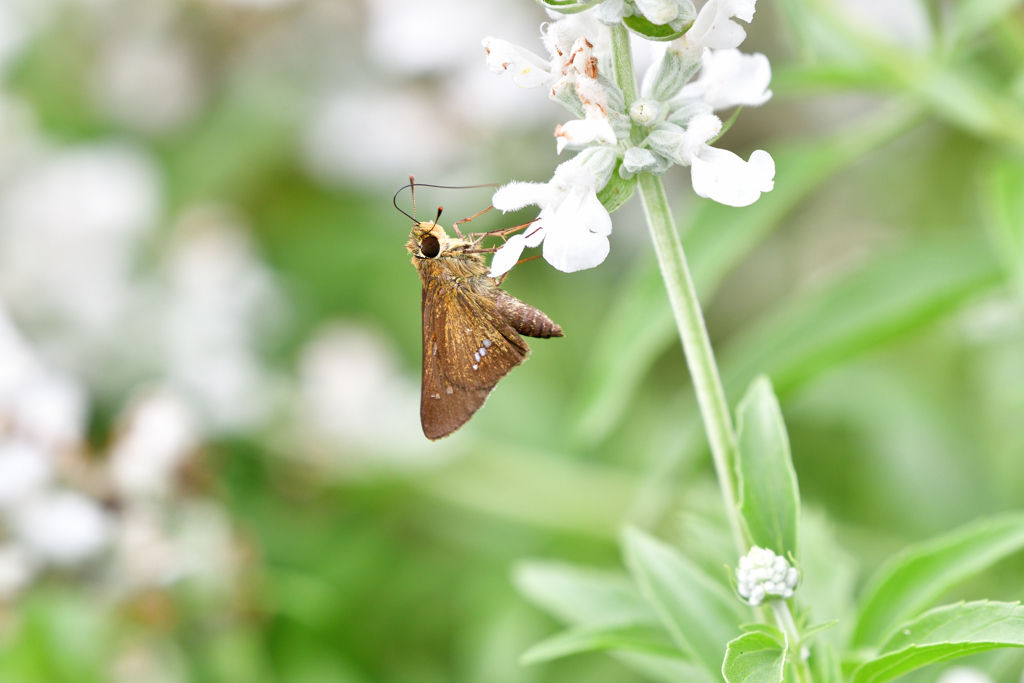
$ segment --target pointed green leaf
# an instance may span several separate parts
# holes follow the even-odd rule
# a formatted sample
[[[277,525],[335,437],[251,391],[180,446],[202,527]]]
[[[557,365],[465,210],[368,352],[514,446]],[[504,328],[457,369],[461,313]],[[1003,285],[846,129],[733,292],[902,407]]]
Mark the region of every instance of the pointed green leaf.
[[[634,579],[677,643],[695,662],[699,662],[711,672],[718,671],[727,642],[739,634],[738,623],[749,619],[749,613],[736,596],[673,548],[636,529],[626,530],[623,543],[627,566]]]
[[[798,556],[798,525],[800,514],[800,502],[796,474],[792,464],[789,441],[779,405],[769,380],[763,376],[754,380],[737,409],[738,435],[737,472],[739,487],[740,510],[754,544],[774,551],[782,557]]]
[[[782,683],[788,647],[784,634],[782,645],[770,635],[760,632],[752,632],[743,635],[728,643],[725,657],[722,667],[722,673],[727,683]]]
[[[683,659],[684,655],[674,643],[665,630],[660,626],[612,626],[578,627],[557,634],[531,647],[521,658],[521,663],[525,665],[538,663],[585,652],[614,650],[641,652],[665,657]]]
[[[560,562],[528,561],[519,564],[514,571],[513,582],[524,597],[541,609],[569,625],[626,624],[660,624],[659,618],[625,575]]]
[[[818,634],[831,628],[838,624],[839,620],[838,619],[808,627],[801,632],[801,644],[807,644],[809,640]]]
[[[853,645],[861,647],[876,645],[890,635],[900,622],[913,618],[956,584],[984,570],[996,562],[1024,547],[1024,514],[1014,513],[981,520],[926,542],[909,547],[881,568],[867,586],[853,637]]]
[[[675,40],[683,35],[691,26],[692,22],[681,29],[677,31],[667,24],[663,25],[654,24],[643,16],[635,14],[623,19],[623,24],[631,31],[649,40],[662,42]]]
[[[854,683],[883,683],[926,665],[1001,647],[1024,647],[1024,608],[1018,603],[979,601],[945,606],[929,611],[916,620],[905,625],[881,648],[881,655],[858,668],[853,677]]]

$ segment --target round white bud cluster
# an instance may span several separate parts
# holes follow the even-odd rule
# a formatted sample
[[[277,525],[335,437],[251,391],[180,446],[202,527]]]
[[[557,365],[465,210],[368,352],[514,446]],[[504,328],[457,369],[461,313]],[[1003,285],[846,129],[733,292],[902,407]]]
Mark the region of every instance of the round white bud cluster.
[[[772,550],[754,546],[746,556],[740,558],[736,576],[738,584],[738,592],[750,606],[758,606],[768,597],[791,598],[799,581],[799,572],[783,557],[776,555]]]

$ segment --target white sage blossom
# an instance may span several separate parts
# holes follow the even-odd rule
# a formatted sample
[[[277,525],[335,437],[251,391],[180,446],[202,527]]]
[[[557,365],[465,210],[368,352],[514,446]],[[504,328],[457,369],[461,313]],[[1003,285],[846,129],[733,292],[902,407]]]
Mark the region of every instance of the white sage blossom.
[[[692,183],[696,194],[733,207],[747,206],[774,187],[774,162],[768,153],[758,149],[745,161],[734,153],[709,145],[722,131],[722,121],[712,112],[740,105],[758,106],[770,99],[771,68],[764,54],[744,55],[735,49],[747,35],[734,18],[747,22],[753,19],[756,0],[708,0],[698,14],[689,0],[605,0],[592,9],[572,14],[540,28],[549,59],[491,36],[483,41],[489,67],[496,73],[511,72],[513,81],[522,87],[549,87],[550,97],[577,117],[555,128],[556,150],[560,155],[565,149],[581,150],[577,158],[560,165],[549,183],[510,182],[494,194],[493,206],[507,212],[532,204],[541,208],[538,217],[519,235],[510,238],[494,255],[489,275],[499,278],[517,263],[525,248],[543,245],[544,258],[561,271],[572,272],[601,264],[609,254],[610,215],[599,196],[615,171],[627,183],[638,173],[665,174],[673,164],[691,167]],[[625,94],[609,76],[606,27],[641,14],[647,22],[687,33],[665,46],[644,77],[640,98],[625,108]],[[612,209],[619,207],[623,193],[606,193]],[[687,84],[700,71],[699,79]]]
[[[707,47],[703,53],[701,70],[697,79],[684,87],[673,101],[677,105],[696,100],[703,100],[716,111],[740,105],[758,106],[768,101],[772,96],[772,91],[768,89],[771,79],[771,69],[767,57],[759,53],[747,55],[736,49],[713,50]]]
[[[526,247],[535,247],[543,243],[543,257],[554,267],[564,272],[573,272],[594,267],[604,261],[610,250],[608,238],[612,229],[611,216],[597,197],[598,188],[605,184],[614,166],[616,155],[610,147],[597,147],[589,150],[558,166],[551,181],[547,183],[512,182],[500,188],[492,198],[493,206],[503,211],[513,211],[532,204],[541,208],[538,218],[521,234],[513,237],[495,254],[490,273],[491,277],[498,277],[513,267]]]
[[[738,18],[748,23],[754,18],[756,0],[709,0],[700,10],[690,29],[672,44],[672,49],[684,54],[688,54],[697,59],[702,55],[704,48],[727,49],[738,47],[746,37],[746,31],[731,18]]]
[[[781,598],[786,599],[792,597],[800,579],[799,572],[784,557],[776,555],[772,550],[755,546],[744,556],[740,558],[736,574],[737,592],[750,606],[757,606],[763,603],[765,599]]]

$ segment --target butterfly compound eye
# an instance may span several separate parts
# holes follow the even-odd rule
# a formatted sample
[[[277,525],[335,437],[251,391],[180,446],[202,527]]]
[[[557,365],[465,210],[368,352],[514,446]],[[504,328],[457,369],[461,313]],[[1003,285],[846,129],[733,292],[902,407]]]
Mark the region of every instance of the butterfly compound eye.
[[[440,252],[440,245],[438,239],[432,235],[427,235],[420,241],[420,251],[423,256],[427,258],[435,258]]]

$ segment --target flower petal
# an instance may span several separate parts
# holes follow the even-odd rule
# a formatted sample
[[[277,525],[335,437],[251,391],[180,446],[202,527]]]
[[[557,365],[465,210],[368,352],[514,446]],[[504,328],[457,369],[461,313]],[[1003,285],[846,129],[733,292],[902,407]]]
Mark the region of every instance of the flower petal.
[[[604,261],[611,249],[606,235],[611,231],[610,217],[598,200],[594,191],[574,188],[550,220],[543,250],[544,258],[557,269],[567,273],[595,267]]]
[[[675,49],[697,55],[705,48],[723,49],[734,48],[740,45],[746,36],[744,29],[730,18],[737,17],[748,23],[752,20],[755,9],[756,0],[708,0],[699,13],[690,29],[676,42]]]
[[[575,147],[585,145],[595,141],[602,143],[615,144],[617,140],[615,134],[606,118],[590,118],[570,121],[563,125],[557,126],[555,132],[557,152],[560,154],[567,146],[571,145]]]
[[[699,78],[683,88],[679,95],[680,99],[702,99],[716,110],[724,109],[739,105],[758,106],[771,98],[772,93],[768,88],[771,78],[771,69],[767,57],[761,54],[746,55],[735,49],[715,50],[705,49]]]
[[[529,205],[548,206],[552,200],[553,191],[548,183],[539,183],[514,181],[499,188],[492,197],[492,205],[503,212],[514,211]]]
[[[683,137],[680,154],[683,160],[692,164],[695,158],[699,156],[708,148],[706,142],[720,133],[722,126],[722,122],[718,117],[712,114],[700,114],[690,119]]]
[[[509,271],[518,261],[526,245],[526,238],[521,234],[517,234],[512,237],[501,247],[494,253],[489,274],[490,277],[499,277]]]
[[[533,223],[524,230],[525,244],[527,247],[532,248],[539,246],[543,240],[547,232],[547,222],[551,219],[554,214],[554,209],[550,208],[546,208],[541,210],[537,218]]]
[[[483,39],[482,44],[487,52],[487,65],[493,73],[500,74],[505,71],[509,71],[512,75],[513,81],[522,88],[529,88],[549,85],[554,79],[550,65],[547,61],[535,54],[525,49],[503,40],[490,37]]]
[[[775,167],[774,162],[768,153],[761,150],[755,151],[747,163],[732,152],[707,146],[692,162],[691,177],[694,190],[699,195],[729,206],[740,207],[749,205],[756,201],[762,192],[773,190]]]

